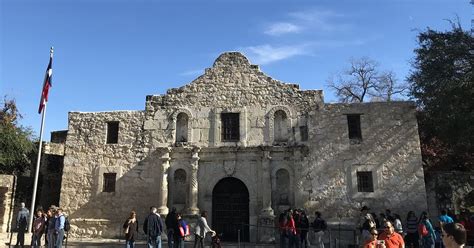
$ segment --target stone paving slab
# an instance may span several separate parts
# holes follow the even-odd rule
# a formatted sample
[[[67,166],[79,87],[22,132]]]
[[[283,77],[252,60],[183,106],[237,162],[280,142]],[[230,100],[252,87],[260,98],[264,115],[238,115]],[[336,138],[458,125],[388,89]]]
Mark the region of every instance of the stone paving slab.
[[[67,247],[65,243],[63,248],[77,248],[81,247],[94,248],[124,248],[124,240],[114,239],[87,239],[72,239],[67,241]],[[0,248],[7,247],[15,247],[14,244],[16,244],[17,237],[17,233],[13,233],[13,235],[10,233],[0,233]],[[271,244],[266,245],[250,243],[241,243],[240,246],[236,243],[226,243],[222,243],[222,247],[229,248],[273,248],[278,246]],[[136,247],[141,248],[146,247],[146,243],[143,239],[136,242]],[[25,235],[25,247],[30,247],[29,245],[31,242],[31,235]],[[193,242],[186,242],[185,245],[186,248],[193,248]],[[162,248],[168,248],[167,243],[165,240],[162,244]],[[210,244],[208,242],[205,246],[205,248],[210,248]],[[10,245],[10,240],[11,242],[12,245]]]

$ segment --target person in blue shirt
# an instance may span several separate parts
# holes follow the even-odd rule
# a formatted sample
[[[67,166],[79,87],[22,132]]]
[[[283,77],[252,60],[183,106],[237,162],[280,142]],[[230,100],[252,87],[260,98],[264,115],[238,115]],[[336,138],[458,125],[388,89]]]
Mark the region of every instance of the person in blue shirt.
[[[439,224],[438,230],[441,230],[441,227],[444,225],[449,223],[453,223],[454,221],[447,213],[447,212],[444,208],[442,211],[441,209],[441,214],[438,218]],[[441,248],[445,247],[444,246],[442,242],[440,244]]]
[[[444,208],[442,211],[441,209],[441,214],[438,218],[439,222],[440,222],[440,226],[444,225],[442,224],[452,223],[455,221],[449,216],[448,215],[446,210]]]
[[[425,235],[421,233],[419,233],[421,241],[421,247],[424,248],[435,248],[435,241],[437,238],[437,236],[433,227],[430,220],[429,220],[427,212],[424,211],[421,215],[419,224],[423,224],[427,231],[427,234]]]
[[[55,222],[56,246],[54,247],[58,248],[62,248],[62,245],[64,236],[65,216],[64,216],[62,208],[58,208],[57,211],[55,218]]]

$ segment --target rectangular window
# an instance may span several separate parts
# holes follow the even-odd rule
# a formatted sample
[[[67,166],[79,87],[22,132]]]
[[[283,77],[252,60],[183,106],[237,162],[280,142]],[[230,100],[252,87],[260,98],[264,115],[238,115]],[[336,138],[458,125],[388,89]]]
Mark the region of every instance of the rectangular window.
[[[357,182],[358,192],[374,192],[373,183],[372,171],[360,171],[358,172],[357,173]]]
[[[107,144],[117,144],[118,142],[119,123],[120,122],[113,121],[115,122],[107,122]]]
[[[103,184],[103,192],[115,192],[116,177],[116,173],[104,173]]]
[[[349,134],[349,138],[351,142],[351,144],[354,143],[359,144],[362,140],[361,126],[360,117],[362,115],[358,114],[349,114],[351,115],[347,115],[348,127]]]
[[[301,141],[308,141],[308,127],[306,126],[300,126],[300,129]]]
[[[221,116],[222,128],[221,126],[222,134],[222,141],[226,142],[227,141],[235,142],[240,140],[240,132],[239,117],[239,113],[222,113]]]

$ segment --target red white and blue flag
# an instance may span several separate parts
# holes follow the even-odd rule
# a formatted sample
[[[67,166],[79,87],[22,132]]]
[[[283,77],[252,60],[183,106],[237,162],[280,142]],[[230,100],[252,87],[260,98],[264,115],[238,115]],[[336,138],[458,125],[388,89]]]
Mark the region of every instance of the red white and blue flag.
[[[52,56],[51,54],[48,66],[46,70],[46,72],[43,85],[40,102],[38,111],[39,115],[42,111],[45,105],[48,100],[48,96],[49,90],[52,86]]]

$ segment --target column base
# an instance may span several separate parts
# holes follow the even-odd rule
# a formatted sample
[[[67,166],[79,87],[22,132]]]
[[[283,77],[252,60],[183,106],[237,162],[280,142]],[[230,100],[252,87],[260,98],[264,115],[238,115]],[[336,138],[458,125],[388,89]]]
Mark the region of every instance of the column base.
[[[158,208],[157,211],[160,215],[166,215],[170,212],[169,211],[168,207],[164,206],[162,206]]]
[[[193,207],[189,208],[186,210],[186,213],[189,215],[199,215],[200,213],[200,212],[199,208],[191,208]]]
[[[258,217],[258,236],[257,241],[260,243],[274,243],[275,241],[275,234],[274,230],[275,226],[275,215],[271,214],[269,214],[271,210],[273,214],[273,210],[270,209],[269,211],[268,209],[264,210],[266,211],[262,210],[262,214]]]

